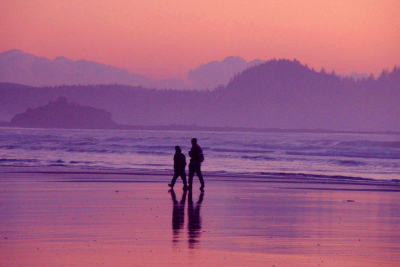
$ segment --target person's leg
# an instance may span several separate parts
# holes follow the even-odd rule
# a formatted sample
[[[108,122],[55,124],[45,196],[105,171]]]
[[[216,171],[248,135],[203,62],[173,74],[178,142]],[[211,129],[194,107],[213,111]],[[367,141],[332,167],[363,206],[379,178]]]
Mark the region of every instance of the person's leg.
[[[189,189],[190,190],[192,189],[193,179],[193,178],[195,171],[193,167],[194,166],[189,165],[189,179],[188,183]]]
[[[181,176],[184,187],[184,189],[187,189],[187,186],[186,175],[185,171],[183,171],[180,173],[180,177]]]
[[[170,184],[167,185],[170,186],[172,188],[173,188],[177,179],[179,175],[177,172],[175,172],[172,180]]]
[[[196,173],[199,179],[201,185],[200,190],[204,189],[205,185],[203,177],[201,171],[201,166],[200,163],[196,169]]]

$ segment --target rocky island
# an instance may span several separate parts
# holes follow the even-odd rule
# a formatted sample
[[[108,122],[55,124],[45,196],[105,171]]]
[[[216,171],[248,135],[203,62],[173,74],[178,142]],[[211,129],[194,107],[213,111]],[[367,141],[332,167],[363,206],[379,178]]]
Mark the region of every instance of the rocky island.
[[[65,97],[60,97],[54,102],[50,101],[48,105],[32,109],[28,108],[25,112],[14,116],[11,121],[11,126],[24,127],[51,128],[76,129],[112,129],[117,127],[116,123],[112,119],[111,113],[105,110],[87,106],[82,106],[74,102],[68,103],[67,98]]]

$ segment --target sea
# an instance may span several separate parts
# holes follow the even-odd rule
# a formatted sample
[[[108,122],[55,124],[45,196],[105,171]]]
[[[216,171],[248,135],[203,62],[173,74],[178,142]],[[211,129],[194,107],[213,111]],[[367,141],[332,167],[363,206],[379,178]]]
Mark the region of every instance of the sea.
[[[268,176],[281,177],[289,175],[301,178],[311,177],[325,179],[351,179],[382,180],[400,182],[400,135],[395,133],[317,133],[281,132],[230,132],[131,130],[91,130],[0,128],[0,166],[33,167],[44,167],[61,166],[67,169],[126,171],[148,173],[173,173],[174,146],[179,145],[189,161],[188,155],[191,145],[191,139],[195,137],[203,150],[205,157],[202,167],[203,175],[218,176],[235,176],[244,178]]]

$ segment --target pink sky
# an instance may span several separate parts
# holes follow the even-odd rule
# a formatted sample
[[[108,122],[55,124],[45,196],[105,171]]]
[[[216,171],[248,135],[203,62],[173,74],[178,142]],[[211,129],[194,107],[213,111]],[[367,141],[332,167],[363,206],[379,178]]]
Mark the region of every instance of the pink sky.
[[[116,1],[98,0],[0,0],[0,53],[15,48],[28,53],[53,59],[58,56],[64,56],[74,60],[85,59],[127,69],[132,72],[156,78],[185,77],[188,71],[212,60],[221,60],[228,56],[241,56],[247,60],[279,58],[297,59],[311,67],[319,69],[323,66],[328,71],[334,70],[340,74],[348,74],[354,71],[377,74],[384,68],[391,68],[400,64],[400,0],[279,0],[204,0],[200,1],[188,0],[120,0]]]

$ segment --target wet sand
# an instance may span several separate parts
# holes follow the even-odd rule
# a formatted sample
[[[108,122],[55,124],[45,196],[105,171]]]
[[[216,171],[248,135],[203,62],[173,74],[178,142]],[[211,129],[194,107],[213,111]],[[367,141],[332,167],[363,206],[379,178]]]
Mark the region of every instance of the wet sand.
[[[199,183],[195,176],[195,187],[192,194],[183,192],[179,179],[173,192],[168,192],[167,183],[172,177],[161,175],[80,172],[76,173],[59,171],[51,172],[39,172],[24,168],[0,168],[0,266],[400,266],[400,185],[379,185],[327,183],[280,178],[264,180],[229,179],[225,177],[206,177],[206,187],[203,195],[199,189]]]

